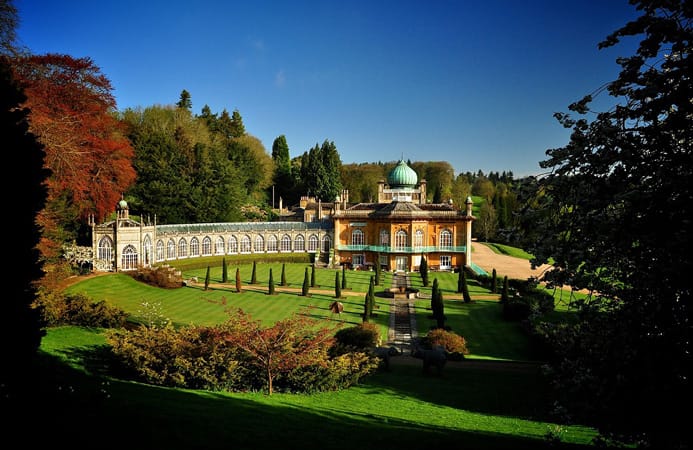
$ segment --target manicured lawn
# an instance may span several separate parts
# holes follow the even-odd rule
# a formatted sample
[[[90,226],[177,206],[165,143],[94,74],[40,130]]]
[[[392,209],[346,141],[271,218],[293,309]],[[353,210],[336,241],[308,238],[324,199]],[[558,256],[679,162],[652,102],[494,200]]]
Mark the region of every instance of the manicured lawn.
[[[83,292],[96,300],[105,300],[122,308],[133,316],[135,322],[143,321],[149,310],[144,304],[155,305],[161,309],[163,316],[178,326],[192,324],[209,325],[223,322],[228,316],[228,311],[241,309],[266,325],[296,314],[307,314],[317,319],[327,327],[353,326],[361,323],[365,295],[372,272],[364,271],[346,271],[347,289],[342,291],[344,311],[341,315],[333,314],[328,307],[334,300],[335,270],[318,268],[315,274],[316,286],[310,289],[308,297],[300,295],[306,267],[311,278],[310,266],[303,264],[285,264],[285,272],[288,285],[286,289],[278,285],[281,279],[282,264],[256,264],[257,285],[251,285],[252,263],[229,267],[228,273],[229,283],[221,284],[222,274],[221,267],[210,268],[210,288],[204,291],[206,268],[183,272],[184,278],[199,277],[196,285],[174,289],[160,289],[137,282],[126,274],[111,274],[88,279],[68,288],[68,292]],[[425,295],[430,295],[434,278],[438,280],[445,304],[446,326],[467,340],[470,359],[535,360],[528,342],[518,323],[503,321],[497,297],[472,279],[467,280],[472,302],[465,305],[460,294],[456,293],[458,274],[449,272],[430,272],[428,287],[423,287],[419,273],[411,274],[411,285]],[[380,325],[382,342],[388,342],[390,299],[381,294],[391,286],[392,273],[382,273],[383,284],[376,288],[376,310],[370,321]],[[417,328],[419,335],[425,335],[435,323],[430,317],[430,300],[420,299],[415,301]],[[268,295],[269,268],[273,271],[277,295]],[[244,293],[237,293],[235,287],[235,272],[237,266],[240,270]]]
[[[538,371],[504,371],[467,367],[464,362],[448,364],[442,375],[423,375],[420,365],[393,364],[391,371],[380,371],[347,390],[309,395],[211,392],[155,387],[112,378],[104,370],[106,362],[100,355],[105,343],[103,331],[74,327],[52,327],[42,341],[41,355],[47,367],[25,407],[33,400],[50,421],[45,424],[52,444],[64,439],[74,446],[93,445],[103,448],[121,447],[125,441],[104,436],[123,436],[130,446],[174,449],[193,448],[298,448],[302,449],[405,448],[505,449],[586,448],[596,433],[590,427],[558,425],[548,413],[550,409],[546,382]],[[204,290],[205,268],[183,270],[184,278],[199,277],[197,285],[168,290],[144,285],[121,273],[89,278],[67,289],[71,292],[83,292],[96,300],[104,299],[128,311],[136,322],[146,315],[145,303],[160,305],[162,313],[177,325],[218,323],[226,319],[227,310],[241,308],[266,325],[296,313],[313,315],[327,326],[348,326],[360,323],[365,294],[372,271],[346,271],[348,285],[340,300],[346,309],[340,317],[332,314],[328,307],[334,300],[335,270],[316,268],[316,283],[308,297],[299,295],[308,264],[286,263],[287,293],[280,285],[282,264],[257,264],[257,285],[250,285],[252,264],[229,265],[227,284],[221,284],[221,267],[211,268],[210,290]],[[533,360],[529,344],[516,323],[503,321],[497,298],[473,280],[467,280],[473,302],[465,304],[456,292],[458,273],[431,272],[429,287],[423,287],[419,273],[411,274],[412,286],[429,295],[434,279],[438,279],[445,302],[446,325],[467,339],[471,359]],[[425,334],[432,324],[429,299],[414,301],[419,334]],[[387,337],[390,299],[376,294],[377,309],[374,319]],[[235,267],[240,269],[244,293],[235,292]],[[278,295],[267,294],[270,266]],[[544,437],[549,433],[561,436],[562,444],[553,446]],[[378,294],[391,286],[391,274],[385,273]],[[59,431],[76,426],[73,417],[80,417],[78,432],[67,435]],[[565,305],[557,314],[567,314]]]
[[[419,366],[398,365],[369,377],[350,389],[311,395],[213,392],[163,388],[98,376],[101,368],[99,353],[104,341],[101,331],[70,327],[51,328],[42,343],[42,360],[45,368],[30,395],[21,399],[23,410],[42,414],[41,432],[22,437],[25,444],[70,444],[72,448],[165,448],[170,450],[196,448],[212,449],[231,448],[351,449],[412,448],[500,449],[586,448],[596,432],[588,427],[559,425],[549,418],[545,382],[536,372],[508,372],[448,366],[442,375],[423,375]],[[544,437],[549,432],[559,433],[564,444],[551,446]]]

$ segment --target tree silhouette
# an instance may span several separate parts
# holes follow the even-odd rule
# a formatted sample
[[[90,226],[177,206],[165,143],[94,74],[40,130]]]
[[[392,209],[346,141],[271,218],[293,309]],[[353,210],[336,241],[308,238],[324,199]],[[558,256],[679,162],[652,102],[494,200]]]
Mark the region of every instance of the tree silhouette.
[[[497,293],[497,272],[495,268],[494,267],[492,271],[491,288],[493,294]]]
[[[222,283],[227,283],[228,281],[228,270],[225,258],[224,256],[222,259]]]
[[[3,304],[4,323],[0,330],[0,350],[6,362],[0,372],[0,383],[3,387],[3,402],[24,390],[28,391],[34,387],[19,387],[29,379],[28,373],[32,370],[32,363],[45,333],[45,324],[41,318],[41,310],[32,306],[37,294],[36,282],[41,278],[42,265],[37,249],[41,236],[36,221],[37,212],[44,208],[46,197],[45,180],[49,173],[43,169],[44,151],[35,136],[28,131],[29,127],[27,116],[29,111],[21,106],[26,99],[24,92],[12,76],[10,63],[0,55],[0,132],[3,148],[11,149],[16,167],[21,168],[21,176],[15,177],[10,184],[22,195],[6,195],[6,206],[13,212],[13,223],[17,226],[12,232],[13,249],[12,256],[12,281],[6,283]],[[10,10],[6,10],[8,17],[13,14]],[[13,32],[13,29],[6,29],[1,32]]]
[[[285,264],[282,264],[281,281],[281,286],[287,286],[286,274],[285,273]]]
[[[210,282],[210,266],[208,265],[206,270],[206,274],[204,284],[204,290],[208,290]]]
[[[641,448],[689,448],[690,442],[689,418],[668,405],[672,398],[690,391],[691,330],[691,218],[693,214],[693,123],[691,43],[693,39],[693,9],[690,1],[634,0],[630,2],[638,16],[631,18],[597,45],[619,53],[620,72],[615,80],[568,106],[568,112],[554,114],[559,123],[570,131],[567,145],[546,150],[547,158],[538,164],[548,176],[534,178],[532,188],[537,194],[522,200],[528,207],[522,212],[523,248],[534,257],[531,264],[551,263],[553,267],[543,277],[550,285],[593,290],[587,301],[576,302],[576,320],[563,327],[541,330],[553,356],[550,385],[559,387],[556,396],[571,417],[591,420],[606,439]],[[608,95],[602,111],[595,110],[595,95]]]
[[[316,271],[315,264],[312,264],[311,269],[311,276],[310,283],[311,287],[315,287],[316,285]]]

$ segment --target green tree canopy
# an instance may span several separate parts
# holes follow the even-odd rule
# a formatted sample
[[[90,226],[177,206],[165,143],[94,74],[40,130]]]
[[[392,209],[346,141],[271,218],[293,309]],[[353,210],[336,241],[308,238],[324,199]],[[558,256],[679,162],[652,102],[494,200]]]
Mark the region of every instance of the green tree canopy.
[[[560,328],[546,327],[547,342],[555,347],[551,364],[560,405],[578,420],[588,419],[608,439],[655,448],[685,448],[689,439],[688,419],[669,403],[690,390],[690,312],[691,236],[693,160],[693,103],[691,55],[693,10],[689,2],[656,0],[633,0],[640,16],[608,35],[598,48],[608,48],[635,37],[640,41],[634,54],[617,60],[621,68],[618,78],[602,89],[569,106],[570,113],[555,114],[561,124],[572,131],[567,145],[549,150],[540,167],[550,169],[550,174],[535,180],[537,195],[529,199],[524,217],[525,248],[536,257],[534,264],[553,261],[553,270],[548,272],[549,283],[593,291],[593,295],[575,304],[580,311],[578,323]],[[590,110],[594,95],[609,93],[615,106],[596,114]]]

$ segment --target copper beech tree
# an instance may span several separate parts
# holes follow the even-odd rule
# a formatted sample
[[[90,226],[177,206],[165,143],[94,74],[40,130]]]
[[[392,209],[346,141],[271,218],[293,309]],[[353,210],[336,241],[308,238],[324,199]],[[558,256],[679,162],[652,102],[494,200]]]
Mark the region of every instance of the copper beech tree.
[[[334,341],[334,330],[316,327],[316,321],[305,316],[298,315],[276,322],[271,326],[264,328],[261,321],[253,320],[249,314],[239,309],[236,314],[231,314],[228,322],[229,330],[226,340],[246,352],[250,357],[248,361],[262,370],[265,375],[269,395],[273,394],[273,382],[278,375],[287,373],[297,368],[317,364],[328,359],[328,350]]]
[[[38,219],[43,231],[40,247],[43,257],[49,260],[57,256],[62,243],[75,237],[71,233],[76,219],[85,219],[93,213],[98,221],[110,213],[122,194],[135,181],[135,172],[132,165],[133,150],[116,117],[116,104],[110,82],[90,58],[75,58],[68,55],[47,54],[14,57],[13,61],[14,75],[24,88],[27,98],[23,106],[30,108],[30,129],[44,146],[46,155],[45,166],[52,173],[47,181],[48,196],[45,209],[41,212]]]

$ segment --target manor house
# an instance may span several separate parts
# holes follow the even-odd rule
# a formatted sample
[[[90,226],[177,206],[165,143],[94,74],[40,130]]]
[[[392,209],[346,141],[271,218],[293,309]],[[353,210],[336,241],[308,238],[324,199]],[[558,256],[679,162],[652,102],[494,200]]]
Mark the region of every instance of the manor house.
[[[425,179],[419,182],[417,174],[402,159],[388,175],[387,179],[379,182],[377,203],[349,203],[347,190],[332,203],[306,198],[290,214],[280,215],[282,221],[190,224],[158,224],[154,221],[136,221],[130,218],[128,204],[124,199],[117,204],[115,220],[99,224],[91,220],[92,235],[93,269],[100,271],[125,271],[183,259],[219,255],[289,253],[314,253],[315,261],[332,266],[344,265],[355,269],[371,268],[378,263],[384,270],[403,271],[416,271],[424,256],[432,270],[450,270],[462,266],[471,266],[472,204],[469,196],[463,210],[455,208],[451,202],[436,204],[427,203]]]

